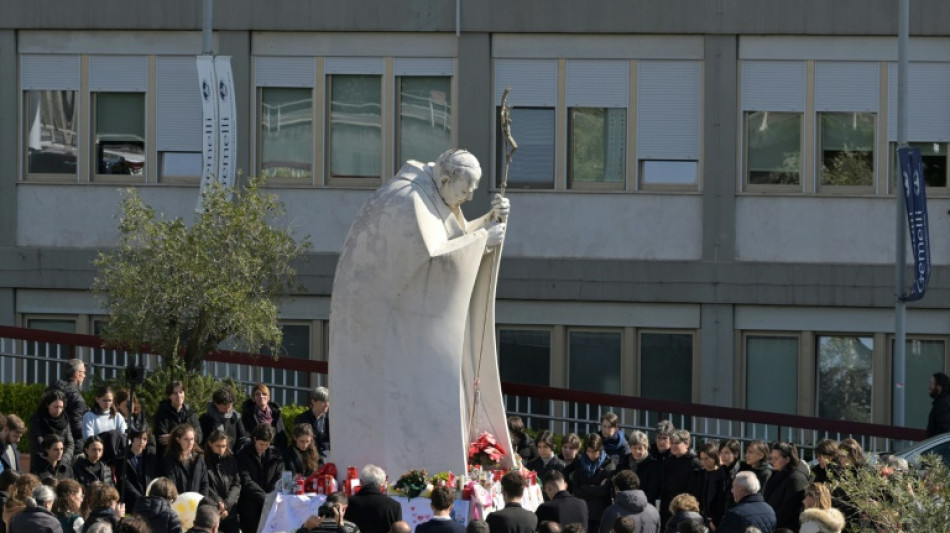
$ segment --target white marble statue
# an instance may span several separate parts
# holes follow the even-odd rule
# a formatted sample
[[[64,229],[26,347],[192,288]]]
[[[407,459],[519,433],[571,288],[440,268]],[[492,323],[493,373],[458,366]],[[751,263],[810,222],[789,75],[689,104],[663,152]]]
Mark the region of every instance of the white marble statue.
[[[459,206],[473,197],[482,173],[477,159],[465,150],[451,150],[442,154],[435,163],[407,162],[395,176],[380,187],[361,209],[347,236],[335,274],[330,317],[329,383],[334,398],[331,459],[340,469],[372,463],[385,468],[392,482],[409,469],[425,468],[432,474],[442,471],[465,472],[469,442],[483,431],[491,432],[508,453],[503,464],[511,466],[511,449],[500,385],[495,347],[494,301],[499,259],[510,207],[508,200],[496,195],[490,212],[475,221],[466,221]]]

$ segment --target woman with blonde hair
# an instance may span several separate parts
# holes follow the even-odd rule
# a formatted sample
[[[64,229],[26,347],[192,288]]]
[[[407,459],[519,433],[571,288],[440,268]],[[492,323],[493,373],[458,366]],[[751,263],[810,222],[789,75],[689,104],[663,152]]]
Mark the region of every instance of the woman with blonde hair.
[[[703,523],[703,516],[699,513],[700,509],[698,500],[692,495],[688,493],[683,493],[674,497],[671,501],[669,507],[671,517],[666,525],[665,533],[677,533],[680,524],[688,522],[694,522]]]
[[[250,397],[243,402],[241,410],[241,420],[245,428],[249,432],[255,429],[259,424],[264,423],[271,426],[275,432],[275,437],[273,444],[282,452],[287,449],[288,443],[280,406],[275,402],[271,400],[271,392],[268,386],[264,384],[258,384],[253,387]]]
[[[803,503],[805,508],[804,512],[800,514],[800,533],[840,533],[845,525],[845,518],[840,511],[832,507],[831,495],[827,487],[822,483],[810,483],[805,490]]]

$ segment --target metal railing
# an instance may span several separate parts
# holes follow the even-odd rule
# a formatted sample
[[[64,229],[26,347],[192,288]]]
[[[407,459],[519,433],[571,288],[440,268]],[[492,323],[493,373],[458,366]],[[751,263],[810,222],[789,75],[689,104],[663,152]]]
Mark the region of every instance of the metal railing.
[[[652,432],[659,420],[670,420],[677,428],[691,431],[694,444],[705,440],[735,438],[744,443],[753,440],[792,442],[802,449],[810,451],[818,440],[854,438],[868,451],[896,450],[907,442],[925,439],[925,432],[917,429],[773,413],[715,406],[694,404],[509,383],[502,383],[508,415],[521,416],[530,429],[548,429],[560,434],[574,432],[581,436],[598,431],[600,416],[609,411],[619,415],[622,429]],[[63,359],[78,358],[90,364],[93,373],[107,379],[118,377],[135,357],[148,369],[158,368],[163,362],[160,356],[103,347],[99,337],[0,326],[0,382],[49,383],[59,378]],[[271,388],[273,400],[283,405],[306,403],[306,394],[312,387],[326,384],[327,362],[224,351],[218,351],[208,356],[204,362],[203,373],[232,379],[249,390],[256,383],[267,383]]]

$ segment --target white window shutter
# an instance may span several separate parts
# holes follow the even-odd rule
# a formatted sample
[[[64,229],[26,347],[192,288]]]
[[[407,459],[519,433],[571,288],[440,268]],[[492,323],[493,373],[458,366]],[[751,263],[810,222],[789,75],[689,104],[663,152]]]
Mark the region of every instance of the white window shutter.
[[[399,57],[394,59],[393,66],[393,72],[395,76],[451,76],[455,75],[455,60],[452,58],[409,58]]]
[[[558,79],[558,60],[538,59],[496,59],[495,64],[495,105],[500,105],[502,96],[506,87],[512,88],[509,98],[508,104],[513,106],[532,107],[555,107],[557,103]]]
[[[385,63],[382,58],[366,57],[331,57],[325,59],[324,68],[326,74],[379,75],[383,74],[385,70]]]
[[[195,56],[182,56],[168,57],[157,57],[156,72],[156,106],[157,150],[162,151],[170,151],[201,152],[202,109]]]
[[[806,96],[806,69],[804,61],[743,61],[741,65],[741,105],[743,111],[759,111],[804,112]]]
[[[908,142],[950,142],[950,63],[915,62],[909,64],[908,105]],[[890,63],[888,73],[888,140],[897,141],[897,63]]]
[[[80,57],[76,55],[20,55],[20,62],[21,90],[80,90]]]
[[[566,64],[566,99],[567,107],[584,107],[627,108],[629,103],[629,62],[621,60],[568,60]]]
[[[699,61],[641,61],[638,66],[637,111],[637,158],[642,159],[681,160],[698,160],[700,152],[700,129],[701,65]]]
[[[306,87],[313,87],[315,83],[315,57],[273,57],[263,56],[254,58],[255,87],[285,87],[289,88]]]
[[[880,107],[880,70],[878,62],[834,62],[820,61],[815,64],[815,110],[819,112],[878,112]]]
[[[94,92],[146,92],[148,83],[148,59],[144,56],[110,56],[94,55],[89,57],[89,91]]]

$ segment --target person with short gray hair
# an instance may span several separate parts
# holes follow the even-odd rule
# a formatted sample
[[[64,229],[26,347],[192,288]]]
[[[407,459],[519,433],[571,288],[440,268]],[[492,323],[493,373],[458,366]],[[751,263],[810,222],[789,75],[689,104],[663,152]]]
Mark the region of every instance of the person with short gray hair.
[[[313,389],[309,395],[309,403],[310,409],[297,416],[294,420],[294,425],[301,424],[307,424],[313,427],[314,433],[314,443],[321,458],[321,460],[326,459],[330,452],[329,405],[329,390],[325,387],[320,386]]]
[[[81,388],[86,375],[86,365],[81,359],[71,359],[64,362],[64,366],[62,370],[63,378],[54,382],[47,390],[60,390],[66,395],[65,410],[74,442],[83,442],[82,425],[84,415],[89,410],[81,393]]]
[[[199,505],[196,511],[193,527],[186,533],[217,533],[220,525],[220,513],[211,505]]]
[[[40,485],[31,492],[33,502],[28,507],[18,514],[14,515],[7,530],[12,533],[18,532],[33,533],[63,533],[62,526],[59,520],[51,511],[56,498],[54,490],[46,485]]]
[[[361,533],[388,533],[394,523],[402,520],[402,507],[398,502],[382,493],[386,483],[386,474],[383,469],[375,465],[367,464],[360,473],[361,490],[349,498],[349,503],[344,516],[345,520],[355,523]]]
[[[736,504],[726,512],[721,524],[716,528],[716,533],[745,533],[748,527],[756,527],[765,533],[770,533],[775,529],[777,521],[775,513],[771,506],[765,502],[760,492],[761,488],[760,484],[754,473],[749,471],[742,471],[737,474],[732,486],[732,495]]]

